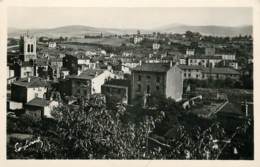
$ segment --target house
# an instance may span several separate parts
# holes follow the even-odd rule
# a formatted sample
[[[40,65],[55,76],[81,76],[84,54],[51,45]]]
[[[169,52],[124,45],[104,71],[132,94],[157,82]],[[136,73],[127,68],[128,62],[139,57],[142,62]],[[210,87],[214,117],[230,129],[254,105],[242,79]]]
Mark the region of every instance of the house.
[[[47,79],[48,77],[48,59],[46,58],[38,58],[40,59],[36,59],[34,65],[34,70],[35,74],[33,74],[37,77],[41,77]]]
[[[57,79],[61,77],[61,70],[63,66],[63,62],[62,58],[50,58],[49,60],[49,64],[48,68],[50,79]]]
[[[49,48],[56,48],[57,45],[56,42],[49,42],[48,45]]]
[[[113,79],[106,81],[101,87],[101,93],[105,95],[107,104],[114,103],[121,103],[128,104],[130,101],[130,93],[131,93],[130,89],[131,85],[131,81],[130,80],[120,79]]]
[[[15,81],[16,79],[15,75],[14,70],[12,67],[8,66],[7,67],[7,84],[9,85]]]
[[[50,101],[42,98],[36,97],[35,98],[31,100],[24,105],[25,114],[27,114],[34,118],[40,120],[38,119],[43,119],[44,117],[49,118],[53,118],[52,113],[51,115],[52,110],[56,107],[58,107],[59,103],[56,101]]]
[[[35,97],[44,98],[46,93],[47,93],[47,83],[42,78],[36,77],[26,77],[28,78],[23,78],[16,81],[11,84],[11,100],[17,102],[21,102],[25,104],[35,98]]]
[[[204,68],[203,66],[187,65],[181,64],[177,66],[183,71],[183,79],[204,79],[203,73],[202,72]]]
[[[195,50],[193,49],[186,49],[186,55],[189,56],[194,56],[195,54]]]
[[[14,66],[14,71],[15,77],[19,79],[22,78],[30,77],[35,75],[35,72],[34,67],[32,63],[33,62],[18,62],[20,63],[15,63]]]
[[[138,44],[138,43],[142,42],[143,38],[140,36],[134,36],[134,40],[133,38],[134,44]]]
[[[107,79],[112,78],[114,78],[114,74],[107,70],[95,69],[89,69],[87,70],[86,70],[77,75],[68,76],[69,81],[68,84],[69,94],[73,96],[87,96],[87,97],[92,94],[99,93],[101,93],[101,85],[103,85]]]
[[[78,74],[78,72],[84,71],[86,69],[90,68],[90,58],[84,54],[81,54],[79,53],[75,55],[67,54],[66,55],[63,59],[63,66],[67,68],[68,70],[69,68],[70,74]]]
[[[131,90],[131,99],[133,100],[143,98],[150,95],[155,94],[160,94],[166,97],[167,98],[169,97],[177,101],[181,100],[182,99],[183,87],[183,81],[182,72],[180,68],[176,65],[175,64],[174,66],[172,62],[168,63],[150,63],[146,64],[146,63],[141,64],[135,68],[132,69]]]
[[[234,54],[216,54],[216,56],[221,56],[223,60],[232,60],[232,61],[236,60],[236,55]]]
[[[239,71],[236,70],[232,68],[226,67],[221,67],[217,68],[204,68],[202,72],[207,79],[211,79],[210,78],[214,80],[221,79],[219,80],[224,80],[228,78],[236,80],[239,80],[240,75]]]
[[[214,68],[216,64],[222,61],[222,57],[218,56],[192,56],[194,57],[189,57],[188,60],[188,65],[199,66],[209,67],[213,67]]]
[[[71,72],[66,68],[62,67],[60,71],[60,78],[66,79],[65,78],[67,77],[65,76],[69,76],[69,72]]]
[[[214,56],[215,54],[215,48],[213,47],[206,47],[205,50],[205,55],[208,56]]]
[[[159,50],[160,46],[160,44],[158,43],[153,43],[152,47],[154,51],[155,50]]]

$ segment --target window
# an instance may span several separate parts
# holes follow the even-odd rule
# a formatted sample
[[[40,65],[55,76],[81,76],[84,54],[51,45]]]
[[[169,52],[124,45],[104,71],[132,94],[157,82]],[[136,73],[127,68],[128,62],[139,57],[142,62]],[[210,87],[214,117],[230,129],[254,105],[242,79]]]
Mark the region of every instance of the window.
[[[160,89],[160,88],[157,84],[156,89],[158,92]]]
[[[184,73],[184,77],[186,77],[186,73]]]
[[[200,76],[197,74],[196,77],[197,78]]]
[[[138,81],[141,81],[141,75],[138,75]]]
[[[157,76],[156,79],[156,80],[159,84],[160,80],[160,76]]]
[[[33,44],[31,44],[31,52],[33,52]]]
[[[150,85],[147,85],[147,92],[149,95],[150,91]]]
[[[28,44],[27,47],[27,52],[30,52],[30,44]]]
[[[141,84],[138,84],[138,88],[137,91],[140,92],[141,92]]]
[[[151,78],[148,74],[147,77],[147,79],[150,79]]]
[[[38,93],[35,93],[35,97],[38,97]]]
[[[188,76],[191,77],[191,74],[189,72]]]

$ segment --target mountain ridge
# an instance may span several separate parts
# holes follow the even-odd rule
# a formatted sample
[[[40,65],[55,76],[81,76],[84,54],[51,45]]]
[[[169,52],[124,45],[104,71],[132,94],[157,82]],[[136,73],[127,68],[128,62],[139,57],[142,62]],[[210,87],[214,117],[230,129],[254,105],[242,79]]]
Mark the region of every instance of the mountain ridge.
[[[252,25],[234,26],[205,25],[198,26],[194,25],[188,25],[176,23],[170,24],[151,29],[139,29],[143,33],[161,32],[162,33],[184,33],[187,31],[198,32],[204,35],[225,36],[251,35],[252,35],[252,29],[253,29]],[[82,37],[87,34],[92,35],[96,35],[101,33],[104,35],[109,35],[116,34],[120,35],[127,34],[135,34],[138,29],[130,28],[126,29],[116,28],[102,28],[83,25],[70,25],[66,26],[63,26],[51,28],[40,28],[28,29],[29,32],[34,35],[39,36],[57,37],[61,36],[78,37]],[[27,29],[21,29],[13,27],[8,27],[8,37],[17,37],[26,32],[27,32]]]

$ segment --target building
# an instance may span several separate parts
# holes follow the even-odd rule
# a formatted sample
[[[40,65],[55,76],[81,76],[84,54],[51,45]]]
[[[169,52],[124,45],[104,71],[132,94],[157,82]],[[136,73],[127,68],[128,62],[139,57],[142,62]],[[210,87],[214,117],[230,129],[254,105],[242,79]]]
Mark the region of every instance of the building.
[[[215,48],[213,47],[206,47],[205,50],[205,55],[208,56],[214,56],[215,54]]]
[[[197,66],[212,67],[214,68],[216,65],[217,64],[222,61],[222,57],[218,56],[192,56],[194,57],[189,57],[188,60],[188,65]]]
[[[35,119],[39,120],[45,118],[53,118],[52,114],[51,113],[53,109],[59,105],[60,104],[56,101],[50,101],[42,98],[36,97],[35,98],[31,100],[27,103],[24,106],[25,114],[29,115]]]
[[[35,73],[33,64],[30,62],[18,62],[20,63],[15,63],[14,66],[14,74],[17,79],[24,78],[28,77],[35,76]]]
[[[187,49],[186,51],[186,55],[189,56],[194,56],[195,54],[195,50],[193,49]]]
[[[234,54],[219,54],[215,56],[221,56],[223,60],[229,60],[233,61],[236,60],[236,55]]]
[[[14,71],[15,70],[11,68],[13,67],[10,68],[10,66],[7,66],[7,84],[9,85],[15,81],[16,79]]]
[[[219,68],[204,68],[202,72],[204,74],[205,78],[209,79],[218,80],[224,80],[228,78],[236,80],[239,80],[240,76],[240,75],[239,71],[236,70],[232,68],[225,67],[221,67]]]
[[[21,53],[20,57],[22,61],[27,62],[31,60],[32,60],[32,61],[37,59],[36,54],[36,37],[32,36],[29,36],[28,32],[26,35],[20,37],[19,48],[20,46],[20,55]]]
[[[16,102],[20,102],[24,104],[30,101],[36,97],[40,98],[44,98],[46,93],[47,93],[47,83],[42,79],[38,77],[26,77],[28,78],[23,78],[16,81],[11,84],[11,100]]]
[[[101,93],[105,95],[107,104],[114,103],[120,103],[129,104],[130,102],[130,93],[131,93],[130,89],[131,85],[131,81],[130,80],[118,79],[113,79],[106,81],[104,85],[101,86]]]
[[[47,58],[39,58],[35,60],[34,65],[34,76],[43,78],[47,79],[48,77],[48,65],[49,63]]]
[[[56,42],[49,42],[48,45],[49,48],[56,48],[57,44],[56,46]]]
[[[63,66],[67,68],[68,70],[69,68],[70,74],[78,74],[78,72],[80,72],[90,68],[91,66],[91,69],[93,65],[90,62],[90,58],[84,54],[75,54],[77,55],[66,54],[66,55],[63,59]]]
[[[160,46],[160,44],[158,43],[153,43],[152,47],[154,51],[155,50],[159,50]]]
[[[198,66],[190,65],[192,66],[181,64],[177,66],[183,71],[183,79],[197,79],[202,80],[200,79],[205,79],[203,74],[202,72],[204,68],[203,66]]]
[[[168,63],[156,63],[142,64],[133,69],[132,68],[131,92],[132,100],[134,100],[138,98],[143,98],[150,95],[155,94],[160,94],[166,97],[167,98],[169,97],[177,101],[181,100],[182,99],[183,87],[183,81],[182,72],[180,68],[176,65],[175,64],[174,66],[172,62]]]
[[[133,39],[134,43],[134,44],[138,44],[138,43],[142,42],[143,38],[140,36],[134,36],[134,41]]]
[[[97,93],[101,93],[101,85],[103,85],[107,79],[114,78],[114,74],[107,70],[95,69],[88,69],[77,75],[68,76],[68,80],[70,80],[67,82],[69,91],[69,95],[76,96],[84,96],[88,97],[89,95]]]

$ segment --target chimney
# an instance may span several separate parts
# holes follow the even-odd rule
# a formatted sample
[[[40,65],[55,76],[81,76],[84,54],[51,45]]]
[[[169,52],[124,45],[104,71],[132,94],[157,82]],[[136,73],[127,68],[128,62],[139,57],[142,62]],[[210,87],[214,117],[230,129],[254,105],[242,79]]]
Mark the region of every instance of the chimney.
[[[28,84],[29,83],[31,82],[31,78],[29,76],[27,79]]]
[[[174,66],[173,65],[173,61],[171,59],[170,61],[170,67]]]
[[[139,64],[141,67],[142,63],[142,60],[139,60]]]

